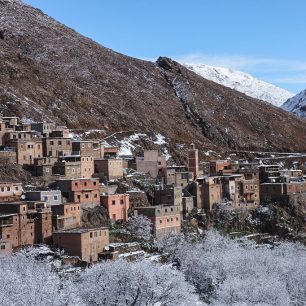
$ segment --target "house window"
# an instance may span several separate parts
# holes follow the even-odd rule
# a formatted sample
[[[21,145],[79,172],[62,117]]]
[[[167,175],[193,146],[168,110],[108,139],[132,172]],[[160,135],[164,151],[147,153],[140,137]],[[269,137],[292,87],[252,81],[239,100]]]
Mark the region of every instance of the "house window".
[[[5,250],[5,245],[1,245],[1,250]]]
[[[95,181],[94,180],[93,185],[96,186],[97,182]]]
[[[58,141],[58,145],[62,146],[60,145],[62,145],[62,141]]]
[[[7,236],[8,240],[10,237],[10,235],[8,233]]]
[[[89,197],[89,195],[87,194],[85,194],[85,198],[88,199]]]
[[[90,236],[91,239],[93,237],[93,233],[91,231]]]
[[[167,222],[170,222],[170,219],[167,219]]]
[[[160,220],[160,224],[162,224],[162,220]]]
[[[10,187],[7,187],[7,191],[10,191]]]
[[[54,145],[54,141],[50,141],[50,145],[54,146],[52,145]]]
[[[87,182],[84,182],[84,186],[87,186]],[[86,167],[85,170],[86,172]]]
[[[97,232],[94,232],[94,237],[97,237]]]
[[[257,185],[255,185],[254,188],[257,189]]]
[[[124,202],[121,198],[120,203],[120,204],[124,204]]]
[[[115,200],[112,200],[112,205],[115,205]]]
[[[97,198],[99,196],[96,194],[94,194],[94,198]]]
[[[58,196],[56,194],[54,197],[54,201],[58,201]]]

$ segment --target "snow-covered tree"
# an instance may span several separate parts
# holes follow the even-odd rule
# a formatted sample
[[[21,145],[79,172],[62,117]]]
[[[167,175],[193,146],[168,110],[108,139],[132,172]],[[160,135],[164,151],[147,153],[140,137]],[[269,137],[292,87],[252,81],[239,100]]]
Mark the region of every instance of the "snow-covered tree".
[[[107,262],[96,265],[86,270],[80,277],[77,283],[81,297],[86,305],[132,306],[155,305],[161,306],[182,305],[195,305],[197,299],[193,292],[193,287],[186,282],[183,274],[173,268],[169,265],[162,265],[146,261],[134,262],[118,261],[116,262]]]
[[[9,305],[23,306],[26,305],[32,306],[50,305],[54,306],[61,305],[82,305],[76,293],[72,284],[62,282],[57,273],[51,271],[50,266],[45,263],[36,261],[33,257],[29,257],[22,253],[16,253],[18,254],[0,260],[0,275],[1,279],[0,294],[0,305],[4,306]]]
[[[257,247],[253,242],[246,240],[240,241],[223,236],[215,232],[208,232],[205,238],[199,243],[189,243],[182,236],[172,237],[162,244],[163,250],[169,253],[172,261],[177,263],[180,270],[185,274],[187,281],[194,285],[204,301],[209,301],[213,305],[305,305],[306,297],[306,250],[302,245],[291,243],[283,243],[272,248],[267,246]]]
[[[126,225],[126,229],[128,233],[132,238],[133,239],[143,241],[147,241],[145,242],[152,240],[153,236],[152,235],[152,225],[151,221],[147,217],[142,215],[137,215],[139,216],[133,216],[128,219],[128,221]]]

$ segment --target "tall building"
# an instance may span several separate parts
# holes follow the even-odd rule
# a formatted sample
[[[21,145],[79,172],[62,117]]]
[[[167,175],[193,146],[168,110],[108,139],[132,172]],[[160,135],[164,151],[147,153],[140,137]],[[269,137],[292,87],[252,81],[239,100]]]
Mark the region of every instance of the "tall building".
[[[199,171],[198,151],[198,149],[195,149],[195,145],[192,143],[188,151],[188,171],[193,173],[194,175],[194,179],[196,179],[198,177]]]

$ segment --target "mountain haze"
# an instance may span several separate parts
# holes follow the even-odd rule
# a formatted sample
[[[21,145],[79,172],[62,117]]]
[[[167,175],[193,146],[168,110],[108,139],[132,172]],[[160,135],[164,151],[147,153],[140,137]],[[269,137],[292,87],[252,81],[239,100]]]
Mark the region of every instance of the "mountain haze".
[[[8,0],[0,0],[0,108],[5,115],[17,115],[26,120],[54,120],[75,129],[101,129],[105,136],[118,132],[155,132],[164,136],[170,148],[170,154],[179,154],[183,145],[193,142],[203,150],[211,149],[220,152],[228,150],[255,150],[306,151],[306,130],[305,121],[285,111],[226,87],[205,79],[169,58],[161,57],[154,63],[133,58],[120,54],[102,46],[47,16],[39,10],[18,1]]]

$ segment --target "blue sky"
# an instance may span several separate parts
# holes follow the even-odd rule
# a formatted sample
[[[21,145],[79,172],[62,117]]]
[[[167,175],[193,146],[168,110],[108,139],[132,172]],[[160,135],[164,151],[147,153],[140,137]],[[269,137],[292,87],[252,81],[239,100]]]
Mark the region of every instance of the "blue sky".
[[[23,0],[61,22],[107,47],[130,56],[147,59],[155,59],[159,56],[167,56],[182,62],[193,63],[201,63],[232,68],[247,72],[259,78],[277,85],[295,93],[306,88],[306,17],[306,0],[300,0],[125,0]]]

